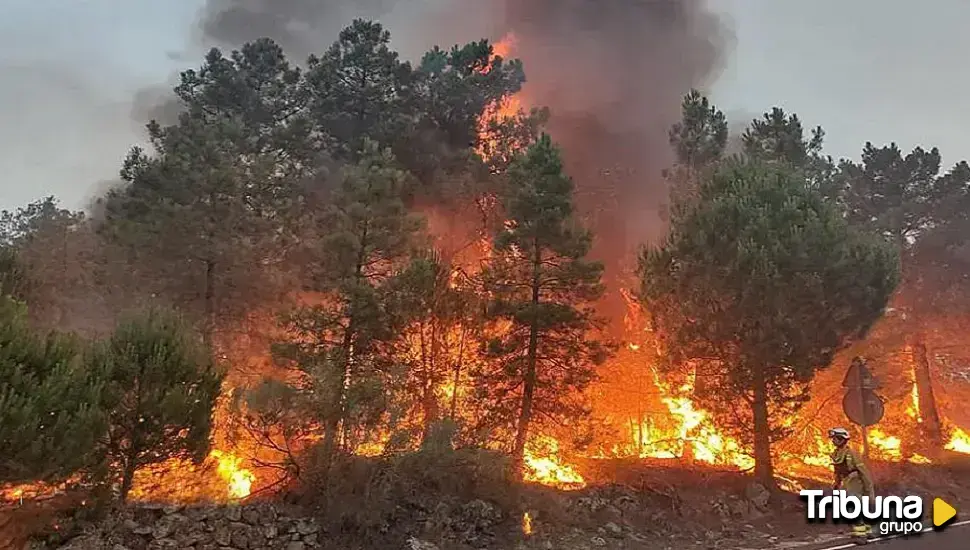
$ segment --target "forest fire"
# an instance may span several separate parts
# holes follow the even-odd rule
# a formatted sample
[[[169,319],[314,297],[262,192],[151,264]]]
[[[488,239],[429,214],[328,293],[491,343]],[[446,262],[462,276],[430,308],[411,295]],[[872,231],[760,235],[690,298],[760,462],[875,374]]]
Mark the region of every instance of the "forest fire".
[[[697,374],[695,370],[673,377],[661,373],[655,363],[651,344],[645,333],[642,310],[629,292],[623,292],[627,302],[626,323],[626,347],[602,369],[601,380],[591,390],[594,415],[614,428],[616,433],[600,436],[588,449],[571,452],[588,459],[628,458],[672,461],[750,472],[755,462],[744,445],[721,428],[712,414],[697,405],[693,398]],[[131,498],[138,500],[189,500],[203,497],[219,500],[244,499],[261,486],[272,485],[276,474],[267,471],[265,477],[247,460],[256,453],[248,446],[258,446],[260,442],[247,442],[217,434],[221,444],[200,467],[180,462],[165,463],[138,473]],[[534,433],[526,446],[524,480],[568,491],[584,488],[588,483],[577,467],[571,464],[560,440],[548,433]],[[808,435],[780,451],[777,464],[780,474],[827,480],[830,467],[830,446],[817,422],[791,419],[792,425],[801,425]],[[895,424],[869,429],[868,436],[872,458],[885,461],[924,464],[932,462],[918,453],[905,453],[902,437],[894,432]],[[453,378],[442,381],[434,392],[440,408],[462,417],[472,413],[461,411],[459,396],[469,392],[459,371]],[[488,125],[516,115],[522,107],[521,97],[512,96],[488,108],[482,117],[481,135],[488,136]],[[354,455],[372,457],[384,455],[392,435],[389,431],[354,447]],[[915,374],[910,373],[910,385],[904,416],[914,423],[922,423]],[[477,344],[465,341],[464,333],[458,330],[449,341],[462,348],[443,353],[460,365],[466,352],[473,352]],[[970,435],[957,427],[946,449],[970,455]],[[495,45],[494,55],[507,57],[514,53],[515,39],[511,34]],[[422,361],[425,332],[418,331],[420,343],[410,342],[414,360]],[[522,519],[522,532],[531,533],[531,518],[527,512]],[[457,279],[452,273],[448,286],[457,287]],[[420,425],[420,413],[416,411],[412,424]],[[486,242],[485,255],[491,249]]]
[[[567,491],[582,489],[589,483],[574,457],[590,460],[623,458],[648,462],[667,461],[692,467],[749,472],[755,465],[747,445],[696,398],[698,379],[697,366],[675,372],[663,371],[637,299],[623,291],[626,300],[624,346],[600,368],[599,378],[587,392],[597,426],[590,446],[567,449],[570,434],[555,432],[547,425],[534,427],[525,447],[523,480]],[[222,342],[221,348],[233,350],[232,374],[217,405],[212,439],[214,448],[199,465],[186,460],[170,460],[136,470],[129,498],[135,501],[178,502],[243,500],[275,484],[288,474],[281,465],[306,448],[291,448],[288,440],[280,442],[276,425],[263,434],[233,430],[229,403],[235,390],[248,387],[253,379],[271,375],[268,345],[257,348],[239,341]],[[445,328],[443,337],[433,319],[400,337],[408,351],[397,357],[427,378],[409,388],[423,393],[392,428],[383,425],[364,440],[340,444],[359,457],[377,458],[399,451],[412,451],[420,445],[421,431],[437,419],[473,420],[478,411],[466,409],[462,399],[474,393],[465,365],[483,346],[481,335],[472,335],[460,321]],[[808,389],[811,399],[801,412],[786,421],[794,436],[776,443],[776,467],[781,475],[825,479],[830,475],[830,444],[823,435],[826,427],[846,423],[836,398],[842,397],[837,373],[819,377]],[[908,448],[907,442],[925,421],[914,369],[906,373],[909,390],[898,393],[884,421],[868,430],[870,458],[881,461],[926,464],[932,460]],[[485,152],[499,143],[490,136],[490,127],[518,115],[527,101],[518,93],[487,107],[482,114],[480,132]],[[3,490],[3,499],[14,500],[58,490],[38,485],[23,485]],[[945,449],[970,455],[970,434],[955,426]],[[494,45],[494,56],[513,58],[517,39],[510,34]],[[435,372],[434,360],[454,367],[445,379]],[[522,518],[522,532],[531,534],[532,520],[527,512]],[[452,271],[447,282],[452,291],[463,284]],[[313,426],[303,444],[319,438],[320,426]],[[487,257],[491,248],[486,238],[482,251],[470,252]],[[279,327],[267,325],[258,328],[269,334]],[[477,257],[465,267],[473,269],[484,257]],[[440,343],[444,349],[430,350]]]

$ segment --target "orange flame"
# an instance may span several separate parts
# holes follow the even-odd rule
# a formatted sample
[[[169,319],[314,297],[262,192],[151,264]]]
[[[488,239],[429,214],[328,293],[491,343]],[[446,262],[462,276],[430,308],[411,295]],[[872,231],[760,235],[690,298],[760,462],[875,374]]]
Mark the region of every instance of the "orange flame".
[[[493,137],[490,137],[490,129],[493,124],[498,124],[509,118],[514,118],[522,108],[520,93],[512,96],[505,97],[501,100],[491,105],[487,106],[481,117],[479,127],[479,134],[483,140],[478,152],[483,158],[488,158],[495,149],[497,144]],[[508,34],[493,46],[492,61],[497,57],[508,59],[514,50],[518,39],[512,34]]]
[[[923,420],[920,408],[919,393],[918,386],[916,382],[915,365],[913,365],[909,372],[909,381],[911,385],[910,398],[910,402],[907,407],[906,411],[907,415],[914,419],[918,423],[922,423]]]
[[[945,447],[945,449],[964,454],[970,454],[970,434],[960,428],[955,428],[950,440]]]
[[[889,435],[877,428],[870,428],[868,435],[869,442],[883,459],[898,460],[903,457],[900,450],[901,442],[900,438]]]
[[[229,452],[214,450],[210,456],[218,461],[217,472],[220,477],[228,484],[228,491],[230,498],[235,499],[245,498],[251,494],[252,486],[256,479],[254,474],[249,470],[241,467],[242,459]]]
[[[522,518],[522,529],[523,533],[527,536],[531,535],[533,531],[532,526],[532,519],[529,513],[525,512]]]
[[[565,490],[573,490],[582,488],[586,486],[585,480],[572,466],[562,463],[559,453],[560,446],[558,440],[549,436],[541,435],[533,439],[527,447],[524,458],[525,464],[524,479],[527,481],[555,487]]]

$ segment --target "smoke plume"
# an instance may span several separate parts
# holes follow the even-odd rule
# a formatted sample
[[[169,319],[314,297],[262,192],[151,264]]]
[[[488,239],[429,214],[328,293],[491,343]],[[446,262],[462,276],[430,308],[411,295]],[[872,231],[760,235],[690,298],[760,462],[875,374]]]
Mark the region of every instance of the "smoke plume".
[[[528,80],[524,95],[530,103],[549,106],[552,112],[550,131],[564,149],[569,170],[578,182],[581,205],[591,213],[599,244],[598,252],[614,273],[629,267],[631,255],[639,244],[662,233],[659,211],[667,195],[660,173],[672,162],[667,130],[679,119],[682,96],[693,87],[709,86],[721,68],[728,35],[724,24],[698,1],[566,0],[507,1],[506,27],[516,38],[516,54],[523,59]]]

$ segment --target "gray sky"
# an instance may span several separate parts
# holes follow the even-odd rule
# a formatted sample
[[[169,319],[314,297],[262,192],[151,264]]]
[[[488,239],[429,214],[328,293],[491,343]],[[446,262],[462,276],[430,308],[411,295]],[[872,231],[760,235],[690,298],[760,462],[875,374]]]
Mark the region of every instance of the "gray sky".
[[[777,105],[799,114],[807,125],[822,125],[827,133],[827,151],[834,156],[857,157],[865,140],[881,143],[895,141],[906,149],[918,144],[940,147],[947,163],[970,156],[970,137],[963,122],[970,122],[970,75],[965,68],[970,39],[964,24],[970,17],[970,3],[965,0],[936,0],[920,5],[909,0],[815,0],[808,2],[765,0],[712,0],[716,7],[732,19],[737,41],[726,68],[713,90],[714,100],[725,112],[752,116]],[[188,61],[177,59],[176,52],[185,52],[200,0],[0,0],[0,208],[12,208],[53,193],[68,207],[81,207],[105,180],[114,179],[127,148],[143,139],[140,126],[130,121],[131,99],[136,90],[165,82],[176,70],[195,66],[202,58],[194,51]]]

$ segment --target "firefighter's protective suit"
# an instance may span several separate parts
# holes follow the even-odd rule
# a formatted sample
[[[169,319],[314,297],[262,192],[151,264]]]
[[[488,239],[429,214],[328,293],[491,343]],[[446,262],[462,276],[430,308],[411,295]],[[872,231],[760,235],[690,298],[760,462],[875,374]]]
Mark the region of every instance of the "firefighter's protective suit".
[[[860,498],[867,495],[872,500],[874,496],[874,489],[871,476],[865,464],[846,442],[836,447],[831,456],[834,468],[835,476],[834,488],[845,490],[847,495],[853,495]],[[865,539],[872,534],[871,526],[861,519],[859,522],[853,525],[852,536]]]

